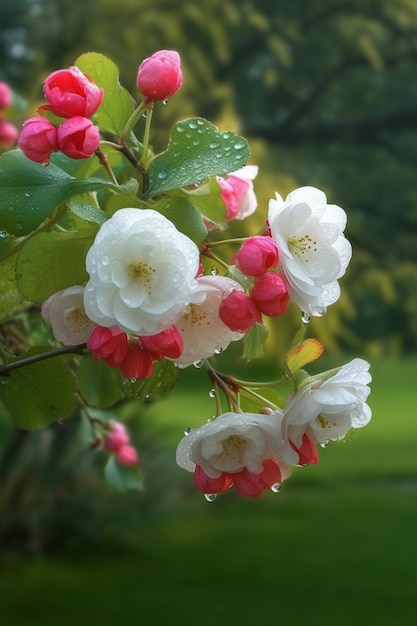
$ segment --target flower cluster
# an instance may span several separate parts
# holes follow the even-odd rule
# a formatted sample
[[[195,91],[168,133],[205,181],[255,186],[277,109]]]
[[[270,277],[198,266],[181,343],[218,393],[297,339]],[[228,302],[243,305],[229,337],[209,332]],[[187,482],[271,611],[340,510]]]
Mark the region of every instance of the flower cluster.
[[[89,118],[95,113],[102,102],[104,91],[74,65],[66,69],[58,70],[49,75],[44,82],[44,95],[48,104],[38,108],[40,115],[29,119],[24,123],[18,142],[19,147],[28,158],[36,162],[47,164],[53,151],[59,151],[73,159],[90,158],[100,146],[100,131]],[[45,117],[48,111],[65,120],[57,125]]]
[[[266,490],[278,491],[293,466],[318,463],[318,446],[345,438],[348,432],[369,423],[369,364],[358,358],[344,366],[312,377],[302,368],[320,357],[324,347],[317,340],[304,338],[309,316],[322,316],[340,297],[339,283],[351,259],[351,245],[345,237],[346,213],[341,207],[329,203],[324,192],[312,186],[295,189],[284,199],[277,193],[268,203],[265,232],[227,239],[221,235],[237,221],[250,217],[259,208],[254,186],[259,167],[245,164],[250,155],[246,140],[229,132],[222,132],[201,117],[177,123],[171,134],[165,151],[156,156],[150,147],[150,128],[158,102],[170,99],[182,86],[181,58],[176,51],[160,50],[140,63],[135,84],[143,99],[137,106],[117,82],[107,93],[100,82],[105,67],[114,75],[114,67],[103,57],[92,52],[69,68],[53,72],[44,81],[45,104],[23,126],[12,158],[4,162],[4,168],[22,158],[34,189],[22,181],[21,195],[7,204],[26,208],[25,221],[6,213],[4,231],[14,238],[9,249],[18,255],[16,286],[23,285],[24,298],[40,304],[41,314],[55,341],[63,344],[56,351],[3,365],[1,372],[9,376],[10,370],[51,356],[74,355],[74,360],[61,376],[77,374],[79,410],[99,432],[98,445],[125,467],[137,466],[138,457],[125,426],[113,416],[103,419],[103,409],[88,411],[88,399],[97,402],[96,394],[89,393],[92,365],[116,390],[103,403],[119,401],[125,389],[133,389],[133,398],[146,399],[153,389],[172,389],[173,381],[193,364],[209,377],[216,415],[200,428],[188,431],[177,448],[177,465],[193,473],[196,486],[209,499],[232,488],[238,495],[257,498]],[[218,356],[233,343],[242,345],[246,361],[259,356],[270,318],[283,318],[291,305],[300,309],[300,330],[281,359],[281,380],[292,389],[285,401],[280,391],[274,389],[274,403],[259,383],[241,380],[217,370]],[[83,168],[65,160],[95,156],[99,159]],[[8,105],[8,92],[0,83],[0,108]],[[145,125],[141,142],[133,132],[140,121]],[[32,280],[21,276],[33,262]],[[61,151],[63,157],[50,163],[51,153]],[[76,179],[94,170],[81,186]],[[61,259],[59,244],[67,246]],[[15,181],[9,194],[17,194]],[[263,386],[279,387],[279,381]],[[31,200],[36,186],[36,202]]]
[[[15,125],[8,121],[3,113],[12,104],[12,92],[8,84],[4,82],[0,82],[0,149],[9,149],[15,144],[19,136],[19,132]]]

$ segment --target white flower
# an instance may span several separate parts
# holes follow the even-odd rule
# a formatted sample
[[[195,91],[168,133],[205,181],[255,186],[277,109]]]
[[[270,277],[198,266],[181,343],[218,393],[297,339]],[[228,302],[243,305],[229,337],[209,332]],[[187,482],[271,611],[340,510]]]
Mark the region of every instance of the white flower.
[[[237,473],[246,468],[251,473],[255,474],[262,471],[262,464],[265,460],[278,458],[281,441],[281,423],[275,416],[247,413],[236,413],[230,412],[221,415],[216,419],[207,423],[200,428],[191,432],[182,439],[178,445],[176,459],[179,466],[190,472],[194,472],[196,465],[200,466],[207,476],[211,478],[219,478],[223,472],[232,473]]]
[[[372,414],[370,408],[366,402],[370,392],[369,384],[372,380],[369,370],[369,363],[361,359],[357,358],[340,368],[333,374],[329,372],[318,375],[313,381],[298,389],[289,399],[284,409],[283,424],[284,432],[287,440],[291,440],[296,446],[300,446],[303,434],[307,433],[310,438],[317,443],[324,444],[331,440],[338,440],[343,438],[351,428],[360,428],[369,423]],[[284,454],[284,460],[291,462]]]
[[[244,334],[232,331],[219,318],[219,306],[223,297],[235,290],[243,291],[241,285],[230,278],[222,276],[202,276],[197,279],[198,285],[195,293],[205,299],[199,304],[191,303],[175,324],[183,339],[183,351],[180,358],[176,359],[175,363],[181,367],[185,367],[201,359],[211,357],[217,352],[225,350],[231,342],[239,340]]]
[[[328,205],[325,193],[313,187],[302,187],[291,192],[284,201],[278,193],[269,203],[268,219],[272,237],[279,248],[280,258],[279,264],[288,284],[288,291],[293,301],[308,315],[323,315],[327,307],[337,301],[340,295],[338,280],[345,272],[351,257],[351,245],[343,234],[346,224],[346,212],[336,205]]]
[[[102,326],[110,327],[116,325],[127,332],[143,335],[155,334],[171,326],[182,311],[193,299],[193,292],[197,285],[195,278],[199,267],[199,249],[189,238],[177,230],[173,223],[156,211],[149,209],[126,208],[118,210],[100,229],[86,259],[86,267],[90,277],[85,290],[85,308],[89,317]]]
[[[221,196],[226,208],[225,220],[237,219],[242,220],[252,214],[257,209],[257,199],[253,187],[253,181],[256,177],[258,173],[258,166],[251,165],[247,165],[236,171],[229,174],[225,177],[217,176],[217,181],[221,189]]]
[[[82,344],[87,341],[96,324],[88,318],[85,312],[83,303],[84,287],[80,286],[74,286],[52,294],[43,304],[41,311],[43,317],[49,326],[51,326],[54,338],[66,345],[70,346]]]

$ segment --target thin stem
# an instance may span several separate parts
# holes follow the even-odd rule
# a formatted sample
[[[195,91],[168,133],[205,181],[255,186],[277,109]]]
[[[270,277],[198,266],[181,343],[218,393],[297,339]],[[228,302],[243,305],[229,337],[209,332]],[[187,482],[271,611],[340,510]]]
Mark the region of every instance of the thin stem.
[[[227,271],[230,267],[230,265],[228,264],[222,259],[216,255],[207,250],[207,249],[203,248],[202,253],[206,257],[211,259],[221,266]]]
[[[217,247],[224,244],[233,244],[242,243],[248,239],[244,237],[242,238],[234,238],[215,241],[211,242],[207,242],[205,245],[206,248],[210,248]]]
[[[258,400],[264,405],[266,405],[275,410],[279,407],[278,406],[265,398],[248,387],[241,387],[241,394],[246,394],[257,399]]]
[[[147,106],[147,102],[143,101],[135,110],[129,118],[126,123],[122,133],[121,142],[124,143],[126,142],[128,136],[142,115]]]
[[[113,183],[117,185],[118,185],[118,182],[112,169],[109,162],[106,154],[99,148],[96,150],[96,154],[99,160],[101,165],[103,165]]]
[[[151,123],[152,119],[154,104],[155,103],[151,102],[147,105],[146,114],[146,118],[144,135],[143,142],[143,150],[142,155],[140,163],[143,167],[147,160],[147,155],[149,143]]]
[[[23,358],[19,360],[4,364],[0,364],[0,376],[8,377],[13,370],[29,365],[51,358],[52,358],[66,354],[72,354],[81,355],[86,347],[86,344],[82,344],[75,346],[67,346],[46,352],[41,353],[30,357]]]

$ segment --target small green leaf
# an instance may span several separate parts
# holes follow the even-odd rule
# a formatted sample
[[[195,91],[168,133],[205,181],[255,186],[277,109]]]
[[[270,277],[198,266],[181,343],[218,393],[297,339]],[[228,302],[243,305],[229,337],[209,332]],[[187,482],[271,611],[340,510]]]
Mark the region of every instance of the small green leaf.
[[[143,480],[142,475],[138,466],[126,466],[119,464],[113,455],[108,458],[105,468],[105,477],[109,486],[116,490],[121,492],[129,490],[142,491],[143,489]]]
[[[109,216],[105,212],[93,205],[79,202],[69,201],[68,206],[69,210],[84,221],[91,222],[99,226],[100,226],[107,220]]]
[[[94,191],[104,188],[109,188],[121,192],[120,187],[109,181],[98,178],[77,179],[73,177],[63,170],[51,163],[46,167],[27,159],[19,149],[5,152],[0,158],[0,186],[1,190],[0,205],[0,228],[12,235],[21,236],[30,233],[40,226],[53,210],[67,200],[76,195],[89,191]]]
[[[255,324],[244,336],[242,340],[243,346],[243,357],[247,362],[262,357],[264,353],[263,345],[266,339],[268,332],[266,326],[262,324]]]
[[[16,426],[26,429],[36,429],[58,420],[70,417],[76,408],[76,385],[75,380],[62,357],[57,357],[12,370],[10,377],[2,380],[1,397],[2,403],[7,409]],[[47,350],[39,348],[33,348],[18,359],[11,359],[15,361],[39,354]]]
[[[82,359],[78,367],[77,376],[80,392],[88,404],[94,407],[106,408],[113,405],[122,396],[119,380],[119,376],[117,370],[108,366],[103,360],[95,361],[87,354]]]
[[[85,260],[88,249],[91,247],[96,230],[91,227],[81,231],[64,233],[52,231],[35,235],[28,240],[18,256],[16,266],[16,276],[19,289],[25,298],[36,303],[42,303],[52,294],[62,289],[75,285],[82,285],[89,279],[85,267]]]
[[[213,124],[202,118],[192,118],[177,123],[171,133],[166,151],[159,155],[152,161],[149,171],[149,187],[146,195],[153,196],[171,190],[191,185],[198,185],[210,176],[226,174],[237,170],[244,166],[249,157],[249,147],[247,141],[231,132],[220,132]]]
[[[172,222],[176,227],[180,231],[187,236],[198,245],[207,237],[207,229],[199,212],[188,199],[185,195],[173,195],[167,194],[158,201],[157,210]]]
[[[306,365],[318,359],[324,351],[324,345],[318,340],[314,338],[308,338],[292,348],[288,353],[286,360],[286,364],[288,368],[293,374]]]
[[[102,54],[93,52],[83,54],[77,58],[74,64],[83,72],[96,82],[96,84],[104,89],[104,98],[97,112],[93,117],[94,121],[98,124],[101,132],[107,131],[115,134],[120,137],[127,121],[133,112],[134,108],[133,100],[128,92],[119,84],[119,72],[117,67],[112,61]]]
[[[165,360],[155,363],[152,377],[146,379],[133,381],[126,379],[122,379],[122,390],[127,398],[144,402],[150,402],[164,396],[174,388],[178,375],[178,370],[171,361]]]
[[[207,183],[194,192],[193,191],[183,190],[183,193],[186,193],[191,203],[198,209],[202,216],[216,225],[223,224],[226,213],[226,207],[221,197],[221,189],[215,178],[210,178]],[[196,193],[200,190],[204,191],[206,193]]]

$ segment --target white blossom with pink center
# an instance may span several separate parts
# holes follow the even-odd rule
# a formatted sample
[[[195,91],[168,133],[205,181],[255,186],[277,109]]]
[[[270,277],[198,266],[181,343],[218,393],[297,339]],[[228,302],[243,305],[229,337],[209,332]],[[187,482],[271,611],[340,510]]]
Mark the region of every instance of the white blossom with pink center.
[[[328,204],[325,193],[315,187],[302,187],[291,192],[284,201],[278,193],[275,199],[270,200],[268,218],[271,235],[278,247],[280,256],[279,265],[288,284],[288,291],[292,299],[306,315],[324,315],[327,307],[337,301],[340,295],[339,279],[344,275],[352,253],[350,243],[343,234],[347,219],[345,211],[338,206]]]
[[[200,466],[207,476],[211,478],[218,478],[224,473],[237,473],[244,469],[253,474],[261,473],[263,462],[270,459],[278,459],[280,455],[280,448],[282,440],[281,429],[281,422],[275,413],[271,415],[229,412],[223,414],[186,435],[179,443],[176,456],[177,464],[182,468],[190,472],[194,472],[196,466]]]
[[[43,317],[49,326],[51,326],[53,335],[57,340],[68,346],[78,345],[86,342],[96,324],[86,315],[83,302],[84,292],[84,287],[80,286],[74,286],[52,294],[43,304],[41,311]]]
[[[171,326],[186,306],[201,296],[193,296],[197,286],[196,276],[199,268],[199,251],[194,242],[176,228],[173,223],[155,210],[149,209],[126,208],[118,210],[100,229],[86,259],[86,267],[90,277],[85,290],[85,308],[89,317],[101,326],[110,327],[116,325],[127,332],[142,335],[153,335]]]
[[[222,322],[219,316],[219,307],[223,298],[233,291],[243,291],[242,286],[230,278],[222,276],[202,276],[197,279],[198,286],[195,295],[200,297],[202,301],[198,303],[191,303],[175,324],[183,339],[183,351],[181,355],[175,362],[179,367],[185,367],[204,358],[208,358],[226,349],[232,341],[236,341],[242,338],[243,334],[232,331]]]
[[[218,176],[217,180],[221,189],[221,193],[222,199],[226,207],[226,220],[237,219],[242,220],[254,213],[257,207],[257,200],[253,186],[253,181],[256,177],[258,173],[258,166],[251,165],[247,165],[236,171],[229,174],[225,177]]]
[[[372,415],[371,409],[366,402],[370,392],[369,384],[372,378],[369,372],[369,363],[359,358],[355,358],[350,362],[334,371],[325,372],[312,378],[311,382],[300,387],[288,400],[284,409],[282,422],[285,439],[290,440],[298,447],[302,444],[302,438],[305,432],[315,442],[319,444],[325,444],[332,440],[338,440],[343,439],[351,428],[361,428],[368,424]],[[284,454],[283,459],[287,462],[293,462],[291,456]],[[286,448],[287,452],[291,453],[290,448]]]

